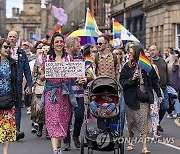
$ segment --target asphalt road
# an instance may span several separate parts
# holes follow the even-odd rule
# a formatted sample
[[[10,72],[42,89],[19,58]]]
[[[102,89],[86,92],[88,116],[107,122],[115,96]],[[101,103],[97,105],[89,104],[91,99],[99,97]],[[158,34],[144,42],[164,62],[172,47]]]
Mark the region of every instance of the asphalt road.
[[[10,144],[10,147],[9,154],[53,154],[51,145],[50,140],[46,140],[45,138],[45,134],[42,135],[44,136],[40,138],[36,137],[36,135],[31,133],[31,125],[30,116],[26,114],[26,110],[24,107],[22,114],[22,128],[21,128],[25,133],[26,137],[18,142],[14,142]],[[170,119],[166,119],[166,117],[165,117],[162,123],[162,125],[165,131],[162,134],[163,137],[160,143],[156,142],[148,142],[148,149],[152,151],[150,152],[153,154],[180,154],[180,127],[175,124],[174,120]],[[130,152],[125,150],[125,154],[141,154],[142,145],[138,142],[135,146],[134,150]],[[63,152],[63,154],[80,154],[80,150],[79,149],[75,149],[73,142],[72,143],[72,150],[67,152]],[[94,151],[93,154],[100,154],[104,153],[113,154],[113,152],[104,152]],[[127,137],[127,130],[125,130],[124,138],[125,137]],[[0,149],[0,154],[2,154],[2,146]],[[162,144],[162,140],[166,140],[166,143],[163,143]],[[171,143],[167,143],[168,138],[170,142]],[[85,154],[87,153],[87,149],[86,147]],[[125,149],[127,145],[128,144],[125,144]],[[83,130],[82,133],[83,135]]]

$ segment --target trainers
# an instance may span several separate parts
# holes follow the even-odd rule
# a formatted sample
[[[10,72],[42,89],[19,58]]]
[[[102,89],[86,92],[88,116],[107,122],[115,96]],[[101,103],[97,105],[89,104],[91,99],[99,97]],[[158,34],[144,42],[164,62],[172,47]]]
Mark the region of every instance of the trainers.
[[[103,109],[99,108],[96,110],[98,111],[98,115],[102,115],[102,110]]]
[[[107,109],[106,113],[107,115],[111,115],[112,111],[111,109]]]
[[[75,147],[78,148],[82,147],[81,146],[81,144],[78,137],[73,137]]]
[[[158,131],[163,132],[164,132],[163,128],[159,125],[157,128]]]
[[[63,151],[70,151],[71,149],[70,144],[68,143],[64,143]]]
[[[19,140],[24,138],[25,136],[24,132],[17,132],[16,135],[16,141],[20,141]]]
[[[58,148],[58,154],[63,154],[61,148]]]
[[[27,115],[30,115],[31,113],[31,107],[27,107]]]

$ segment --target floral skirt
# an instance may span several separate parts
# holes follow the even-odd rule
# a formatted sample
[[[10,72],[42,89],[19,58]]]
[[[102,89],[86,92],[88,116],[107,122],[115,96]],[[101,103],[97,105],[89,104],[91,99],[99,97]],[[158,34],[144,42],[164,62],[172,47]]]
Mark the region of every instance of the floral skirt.
[[[9,109],[11,110],[0,110],[0,143],[5,143],[3,142],[7,141],[11,142],[16,141],[16,128],[15,117],[15,113],[14,109]]]

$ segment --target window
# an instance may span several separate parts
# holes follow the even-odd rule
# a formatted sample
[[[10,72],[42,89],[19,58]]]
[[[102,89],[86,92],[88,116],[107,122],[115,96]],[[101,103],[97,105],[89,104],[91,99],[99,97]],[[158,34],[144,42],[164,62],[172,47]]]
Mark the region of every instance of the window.
[[[150,44],[154,43],[153,42],[153,27],[151,27],[150,30]]]
[[[179,48],[180,48],[180,24],[177,24],[176,27],[176,47]]]

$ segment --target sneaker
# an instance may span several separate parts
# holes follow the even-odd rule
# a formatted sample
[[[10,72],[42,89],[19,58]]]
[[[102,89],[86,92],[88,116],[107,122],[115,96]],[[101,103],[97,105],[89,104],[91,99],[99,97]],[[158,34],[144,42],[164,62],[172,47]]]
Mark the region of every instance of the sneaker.
[[[78,137],[73,137],[75,147],[78,148],[82,147],[81,146],[81,144]]]
[[[106,113],[107,115],[111,115],[112,111],[111,109],[107,109]]]
[[[27,107],[27,115],[30,115],[31,113],[31,107]]]
[[[20,141],[19,140],[24,138],[25,136],[24,132],[17,132],[16,135],[16,141]]]
[[[180,113],[178,113],[176,118],[180,119]]]
[[[39,125],[36,123],[34,123],[34,125],[31,131],[33,133],[37,133],[38,129],[39,129]]]
[[[63,154],[61,148],[58,148],[58,154]]]
[[[68,143],[64,143],[63,151],[70,151],[71,149],[70,144]]]
[[[99,108],[96,110],[98,111],[98,115],[102,115],[102,110],[103,109]]]
[[[168,114],[167,117],[167,119],[173,119],[173,115],[172,114]]]
[[[164,129],[159,125],[157,128],[158,131],[163,132],[164,132]]]

